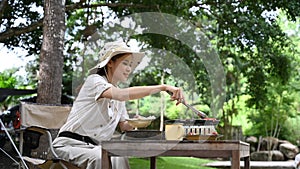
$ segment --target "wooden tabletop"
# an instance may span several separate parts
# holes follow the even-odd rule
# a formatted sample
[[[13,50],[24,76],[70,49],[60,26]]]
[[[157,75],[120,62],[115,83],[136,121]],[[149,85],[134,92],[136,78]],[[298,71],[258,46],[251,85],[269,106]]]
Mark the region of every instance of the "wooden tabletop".
[[[140,157],[146,157],[169,156],[179,156],[194,157],[205,158],[228,157],[232,157],[232,166],[235,169],[240,168],[240,158],[245,158],[245,169],[249,164],[250,148],[249,144],[241,141],[226,140],[206,141],[182,141],[184,142],[161,140],[112,140],[102,142],[102,148],[107,155],[112,156],[122,156],[127,157],[131,156]]]

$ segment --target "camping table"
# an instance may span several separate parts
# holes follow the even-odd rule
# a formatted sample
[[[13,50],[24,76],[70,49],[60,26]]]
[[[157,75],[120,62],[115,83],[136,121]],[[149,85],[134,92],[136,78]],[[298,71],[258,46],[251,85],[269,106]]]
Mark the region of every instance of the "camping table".
[[[112,140],[110,141],[102,141],[102,168],[106,169],[110,168],[110,160],[108,160],[108,157],[113,156],[120,156],[127,157],[131,156],[140,157],[150,157],[150,169],[156,169],[156,157],[161,156],[174,156],[208,158],[214,158],[221,157],[225,158],[230,157],[232,162],[231,169],[240,169],[240,158],[244,158],[244,169],[250,169],[250,153],[249,144],[241,141],[232,141],[234,140],[226,141],[222,140],[222,141],[217,140],[215,141],[204,141],[202,142],[198,141],[192,142],[194,141],[181,142],[161,140]]]

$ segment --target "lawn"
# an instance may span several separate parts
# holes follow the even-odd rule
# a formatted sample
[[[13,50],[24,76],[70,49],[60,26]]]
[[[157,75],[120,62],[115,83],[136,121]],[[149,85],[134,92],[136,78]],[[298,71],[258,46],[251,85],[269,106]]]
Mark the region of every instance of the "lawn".
[[[187,157],[158,157],[156,161],[156,163],[157,169],[203,169],[213,169],[215,168],[201,166],[207,163],[211,162],[211,160],[197,158]],[[129,162],[131,167],[131,169],[146,169],[150,168],[150,162],[149,158],[129,158]]]

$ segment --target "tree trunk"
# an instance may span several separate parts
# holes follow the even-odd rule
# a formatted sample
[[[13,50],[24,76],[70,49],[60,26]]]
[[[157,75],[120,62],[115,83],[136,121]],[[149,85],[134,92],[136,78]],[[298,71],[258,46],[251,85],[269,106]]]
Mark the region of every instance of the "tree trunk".
[[[62,85],[63,63],[64,36],[65,32],[65,0],[44,0],[44,10],[43,33],[43,42],[41,50],[40,59],[39,78],[37,103],[60,104],[61,102]]]

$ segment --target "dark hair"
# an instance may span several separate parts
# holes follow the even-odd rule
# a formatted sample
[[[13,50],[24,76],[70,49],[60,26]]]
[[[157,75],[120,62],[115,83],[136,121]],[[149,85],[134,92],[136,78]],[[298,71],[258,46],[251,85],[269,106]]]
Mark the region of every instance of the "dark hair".
[[[104,68],[98,68],[96,74],[100,75],[101,76],[106,76]],[[106,66],[105,65],[105,67],[106,67]]]
[[[105,67],[99,68],[97,70],[96,74],[100,75],[101,76],[106,76],[105,69],[107,66],[106,64]],[[115,61],[120,58],[126,54],[128,53],[120,53],[122,54],[118,54],[112,57],[111,60],[114,61]]]

